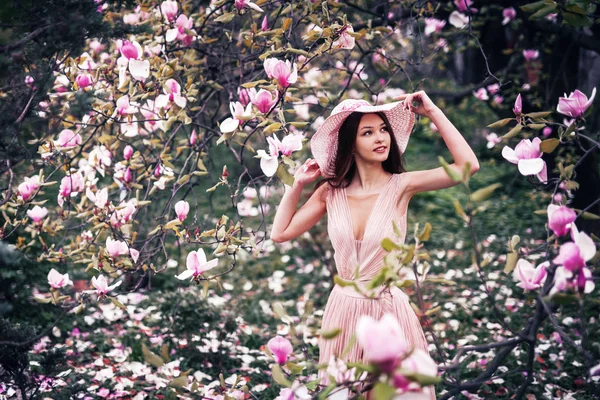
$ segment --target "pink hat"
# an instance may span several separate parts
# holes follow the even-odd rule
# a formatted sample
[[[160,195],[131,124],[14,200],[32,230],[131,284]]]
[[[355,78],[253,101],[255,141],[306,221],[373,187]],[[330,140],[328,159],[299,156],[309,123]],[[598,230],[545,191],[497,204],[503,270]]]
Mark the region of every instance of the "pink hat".
[[[345,119],[353,112],[370,113],[383,112],[386,116],[390,124],[397,144],[402,152],[404,152],[408,142],[409,136],[414,125],[415,115],[409,111],[403,109],[403,101],[395,102],[377,106],[373,106],[368,102],[364,100],[347,99],[339,103],[333,110],[330,115],[311,138],[311,149],[313,156],[320,168],[322,175],[326,177],[333,177],[335,169],[335,161],[337,153],[337,148],[338,132]]]

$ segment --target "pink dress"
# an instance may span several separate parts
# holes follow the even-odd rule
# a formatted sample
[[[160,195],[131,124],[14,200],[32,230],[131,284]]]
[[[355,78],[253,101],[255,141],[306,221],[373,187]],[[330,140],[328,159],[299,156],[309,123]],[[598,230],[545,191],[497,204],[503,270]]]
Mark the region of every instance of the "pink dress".
[[[381,240],[388,236],[398,242],[393,231],[392,219],[404,234],[400,241],[404,243],[406,228],[406,214],[398,216],[396,204],[400,194],[398,190],[403,174],[393,174],[378,196],[367,220],[363,240],[355,240],[349,205],[345,189],[330,189],[326,198],[328,218],[328,233],[335,251],[334,258],[338,275],[345,280],[356,280],[366,282],[372,279],[381,268],[385,251],[381,246]],[[367,315],[377,320],[387,313],[394,313],[403,329],[407,343],[428,352],[426,339],[418,318],[409,303],[409,298],[401,289],[394,287],[387,289],[374,298],[366,298],[351,287],[342,287],[335,284],[325,308],[322,324],[322,331],[328,331],[338,328],[342,328],[342,333],[332,339],[319,338],[319,347],[320,351],[319,364],[327,364],[332,355],[340,356],[344,350],[353,334],[360,316]],[[354,344],[350,350],[343,358],[347,362],[362,361],[362,350],[358,344]],[[431,398],[435,399],[433,388],[427,388]],[[359,265],[359,277],[355,276],[356,265]]]

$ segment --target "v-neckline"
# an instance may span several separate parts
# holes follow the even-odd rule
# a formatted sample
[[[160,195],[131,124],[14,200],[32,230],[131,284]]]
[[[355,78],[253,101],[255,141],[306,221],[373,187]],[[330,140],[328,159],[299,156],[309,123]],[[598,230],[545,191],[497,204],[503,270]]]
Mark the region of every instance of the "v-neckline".
[[[354,232],[354,223],[351,212],[346,191],[346,187],[342,188],[343,192],[344,201],[346,208],[347,213],[350,226],[350,233],[352,238],[355,242],[362,243],[367,235],[368,229],[371,222],[372,217],[373,213],[382,197],[382,196],[386,191],[390,183],[396,174],[392,174],[389,179],[381,190],[377,195],[377,197],[370,211],[366,221],[362,239],[356,239]]]

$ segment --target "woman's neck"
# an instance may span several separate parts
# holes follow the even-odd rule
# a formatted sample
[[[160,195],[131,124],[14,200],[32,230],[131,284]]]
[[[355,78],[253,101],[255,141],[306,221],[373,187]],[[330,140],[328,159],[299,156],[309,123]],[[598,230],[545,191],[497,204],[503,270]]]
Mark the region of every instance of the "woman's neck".
[[[381,164],[377,167],[369,167],[357,165],[356,171],[350,185],[362,192],[370,192],[375,191],[383,186],[390,178],[392,174],[384,170]]]

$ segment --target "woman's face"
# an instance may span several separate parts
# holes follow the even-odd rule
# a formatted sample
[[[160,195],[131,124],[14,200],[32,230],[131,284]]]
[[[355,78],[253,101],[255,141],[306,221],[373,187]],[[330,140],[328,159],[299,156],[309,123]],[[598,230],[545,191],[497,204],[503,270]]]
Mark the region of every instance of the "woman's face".
[[[390,143],[391,139],[390,134],[382,118],[376,114],[365,114],[361,119],[357,130],[355,146],[355,160],[369,163],[385,161],[388,157],[390,149]]]

